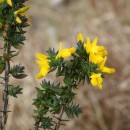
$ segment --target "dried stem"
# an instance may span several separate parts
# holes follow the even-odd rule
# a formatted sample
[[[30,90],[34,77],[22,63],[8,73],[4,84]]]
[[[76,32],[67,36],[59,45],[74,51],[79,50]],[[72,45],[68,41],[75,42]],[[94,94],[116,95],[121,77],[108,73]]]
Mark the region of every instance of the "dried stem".
[[[0,130],[4,130],[5,128],[5,127],[7,120],[8,114],[7,116],[8,110],[7,111],[8,103],[8,93],[9,79],[10,67],[10,63],[9,59],[7,60],[6,58],[5,64],[6,62],[5,71],[4,83],[3,98],[3,107],[1,113],[2,111],[1,123]],[[5,52],[4,52],[8,58],[10,50],[10,45],[11,44],[7,43],[7,47],[5,48]]]
[[[42,120],[38,119],[35,124],[35,126],[34,130],[38,130],[40,121]]]
[[[64,105],[62,105],[61,111],[58,117],[57,116],[58,121],[56,122],[53,130],[58,130],[59,129],[61,124],[60,124],[62,120],[62,118],[64,111]]]
[[[67,120],[62,120],[62,118],[64,111],[64,106],[62,105],[61,111],[58,117],[54,117],[57,119],[57,123],[56,121],[55,124],[54,128],[50,129],[53,130],[58,130],[60,128],[61,122],[62,121],[69,121]],[[39,118],[35,124],[35,126],[34,130],[38,130],[40,121],[42,120],[40,119]],[[63,124],[62,123],[62,125],[63,125]]]

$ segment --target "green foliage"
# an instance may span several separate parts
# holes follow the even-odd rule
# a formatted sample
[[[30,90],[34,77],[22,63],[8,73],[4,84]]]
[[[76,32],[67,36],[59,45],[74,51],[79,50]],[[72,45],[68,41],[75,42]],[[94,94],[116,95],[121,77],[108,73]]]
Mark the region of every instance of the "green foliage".
[[[83,42],[82,44],[80,40],[77,44],[77,48],[76,52],[78,55],[79,57],[80,55],[80,58],[85,60],[87,63],[89,60],[89,55],[87,54],[85,48],[84,50]]]
[[[43,117],[41,121],[41,123],[39,127],[42,128],[44,128],[46,130],[51,130],[52,125],[53,126],[52,122],[52,118],[48,117]]]
[[[0,56],[0,75],[5,69],[5,62],[2,56]]]
[[[4,48],[0,48],[1,49],[2,49],[3,54],[4,55],[0,56],[0,74],[4,73],[1,77],[0,75],[0,79],[3,79],[0,82],[2,84],[3,88],[2,87],[3,95],[2,93],[3,99],[2,108],[3,114],[1,114],[0,127],[1,130],[4,130],[7,120],[8,114],[8,110],[9,96],[12,96],[17,98],[18,94],[22,94],[22,88],[18,87],[20,86],[15,86],[10,84],[10,77],[12,76],[16,79],[22,79],[26,77],[27,76],[24,72],[25,67],[20,65],[15,65],[13,66],[10,64],[13,60],[19,53],[20,51],[21,45],[23,45],[25,40],[26,40],[24,28],[28,26],[29,26],[28,19],[29,19],[25,11],[29,8],[28,6],[26,10],[25,7],[27,7],[23,4],[27,1],[25,0],[4,0],[0,2],[0,37],[3,37],[0,39],[3,39],[2,46]]]
[[[14,65],[13,68],[12,67],[10,72],[14,78],[21,79],[26,77],[28,75],[24,74],[24,69],[25,69],[23,65],[22,67],[19,63],[19,65]]]
[[[41,120],[39,124],[39,127],[41,127],[45,129],[50,129],[50,125],[46,125],[48,124],[52,124],[51,126],[55,125],[54,124],[53,120],[54,120],[55,115],[60,113],[63,105],[66,110],[65,111],[67,114],[68,116],[68,113],[71,113],[71,117],[72,116],[76,115],[77,117],[80,112],[81,111],[78,105],[76,106],[72,104],[72,101],[75,96],[75,93],[73,92],[72,91],[73,88],[71,86],[70,89],[67,85],[63,86],[59,83],[57,84],[52,83],[51,85],[50,81],[43,80],[41,84],[41,88],[36,88],[37,92],[37,98],[35,98],[33,103],[35,106],[36,107],[34,119],[37,121],[38,119],[42,119],[47,118],[49,119],[49,123],[47,120]],[[49,112],[51,116],[48,116],[48,114]],[[40,125],[41,124],[43,125]]]
[[[73,101],[76,95],[75,90],[76,89],[78,89],[78,86],[81,81],[84,84],[86,81],[89,85],[90,81],[95,86],[102,87],[102,77],[104,76],[102,70],[103,66],[106,69],[104,66],[106,58],[107,51],[105,50],[103,46],[97,46],[96,44],[97,40],[96,38],[92,44],[91,45],[89,37],[88,39],[87,37],[88,43],[88,44],[84,43],[83,39],[81,34],[79,34],[77,39],[81,39],[77,42],[77,48],[73,48],[62,49],[62,44],[60,44],[60,48],[57,52],[53,49],[49,48],[47,52],[48,56],[40,54],[38,57],[39,59],[40,70],[40,74],[42,75],[42,71],[46,71],[50,73],[50,72],[55,71],[55,76],[56,78],[61,77],[63,81],[62,83],[55,84],[45,80],[42,81],[40,88],[36,88],[37,92],[37,96],[34,100],[33,104],[34,104],[36,108],[35,113],[35,122],[39,121],[36,125],[40,127],[42,123],[43,124],[42,128],[44,129],[53,130],[58,130],[60,126],[65,120],[62,119],[62,116],[65,112],[68,117],[69,118],[73,118],[76,116],[78,117],[81,113],[82,112],[80,106],[79,108],[79,104],[75,104]],[[43,120],[41,120],[45,118],[51,119],[47,122]],[[50,128],[50,126],[45,124],[52,124]],[[47,66],[46,69],[44,69],[44,66]],[[107,68],[108,73],[109,73],[109,69]],[[56,119],[59,121],[55,122],[55,120]],[[110,71],[115,71],[111,69],[110,69]],[[48,71],[48,67],[49,69],[51,71]],[[65,58],[70,57],[67,59]],[[42,77],[45,76],[44,74]],[[56,116],[59,115],[58,117]]]
[[[60,125],[60,123],[54,123],[55,118],[57,118],[56,115],[61,113],[63,109],[63,113],[66,113],[69,118],[74,118],[74,115],[78,117],[81,112],[81,107],[80,109],[79,105],[74,103],[73,100],[76,96],[75,89],[78,89],[78,85],[82,80],[83,84],[87,79],[88,84],[90,81],[90,76],[92,72],[96,72],[98,66],[90,62],[89,61],[89,56],[86,52],[83,46],[84,45],[79,42],[78,41],[77,46],[76,54],[73,54],[71,59],[67,60],[63,58],[56,58],[58,52],[49,48],[47,52],[50,61],[49,64],[51,69],[50,72],[55,71],[56,71],[55,76],[58,77],[62,77],[63,79],[63,84],[57,83],[59,84],[50,83],[50,81],[43,80],[40,88],[36,88],[37,92],[37,97],[33,100],[33,104],[36,107],[35,114],[34,118],[36,122],[39,120],[38,126],[44,129],[50,130],[51,129],[53,130],[51,126]],[[45,118],[47,118],[50,120],[43,120],[41,120]],[[45,125],[47,124],[53,124],[51,125]],[[58,130],[59,129],[54,129],[54,130]],[[60,120],[62,121],[62,119],[59,119]]]
[[[22,92],[23,88],[21,88],[18,86],[15,87],[11,86],[10,86],[8,90],[8,95],[18,98],[17,97],[18,94],[22,94]]]
[[[24,44],[23,41],[27,39],[25,38],[24,34],[27,32],[23,31],[23,28],[29,26],[29,24],[27,24],[28,18],[27,20],[26,16],[19,16],[22,21],[22,23],[21,24],[17,23],[16,18],[14,14],[15,11],[25,6],[22,4],[26,1],[25,0],[19,1],[13,0],[14,5],[12,6],[14,7],[10,7],[5,1],[4,3],[0,5],[0,21],[3,26],[0,30],[6,34],[4,37],[5,40],[11,44],[14,48],[18,48],[20,44]]]
[[[78,106],[80,105],[76,105],[72,103],[73,104],[71,104],[65,108],[65,111],[68,117],[70,117],[74,118],[75,115],[78,117],[80,113],[81,115],[82,111],[80,107]]]

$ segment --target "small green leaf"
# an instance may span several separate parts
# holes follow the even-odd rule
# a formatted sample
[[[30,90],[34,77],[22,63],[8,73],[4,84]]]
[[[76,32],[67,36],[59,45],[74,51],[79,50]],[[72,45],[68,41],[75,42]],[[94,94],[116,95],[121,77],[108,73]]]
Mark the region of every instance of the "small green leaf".
[[[8,95],[12,96],[17,98],[17,94],[22,94],[22,92],[23,88],[21,88],[18,86],[16,87],[10,86],[8,91]]]
[[[5,69],[5,61],[2,59],[4,58],[0,56],[0,75]]]
[[[28,76],[25,74],[16,74],[18,75],[13,75],[14,78],[18,79],[22,79]]]
[[[72,103],[66,107],[65,110],[66,113],[68,117],[70,117],[74,118],[74,116],[77,116],[78,117],[80,113],[81,115],[82,111],[80,107],[78,106],[80,105],[76,105]]]
[[[18,65],[13,66],[13,68],[11,68],[11,72],[10,72],[14,78],[21,79],[25,78],[26,77],[28,76],[25,74],[24,73],[24,68],[25,70],[24,66],[21,66],[20,64]]]

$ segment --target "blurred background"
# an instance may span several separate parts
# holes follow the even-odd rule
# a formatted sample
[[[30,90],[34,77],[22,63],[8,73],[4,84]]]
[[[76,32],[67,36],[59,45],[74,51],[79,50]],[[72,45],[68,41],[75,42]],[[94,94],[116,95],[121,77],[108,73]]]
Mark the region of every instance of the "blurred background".
[[[27,39],[17,59],[14,59],[14,63],[20,63],[25,65],[28,76],[25,80],[20,80],[16,83],[14,79],[11,80],[12,84],[20,84],[23,88],[23,94],[19,95],[17,99],[11,97],[9,104],[9,108],[12,112],[8,115],[9,121],[8,119],[6,130],[29,130],[33,129],[34,122],[32,116],[34,108],[32,105],[32,100],[36,95],[35,87],[38,87],[41,80],[36,80],[35,76],[39,71],[36,63],[35,62],[35,54],[38,52],[44,53],[49,47],[54,48],[57,50],[59,45],[59,42],[62,41],[64,47],[76,46],[76,36],[80,31],[83,35],[85,39],[88,35],[92,40],[97,36],[99,40],[97,45],[103,45],[107,49],[109,53],[108,55],[107,66],[116,68],[116,73],[112,75],[108,75],[104,80],[103,86],[103,90],[101,91],[97,88],[92,87],[87,85],[81,86],[76,97],[75,102],[78,102],[83,109],[83,113],[81,114],[79,118],[72,119],[70,122],[66,123],[66,126],[62,127],[61,126],[61,130],[130,130],[130,53],[129,55],[130,49],[130,0],[31,0],[26,4],[31,7],[28,13],[31,17],[32,25],[28,28]],[[53,75],[48,74],[47,78],[54,82]],[[66,118],[66,115],[63,116]]]

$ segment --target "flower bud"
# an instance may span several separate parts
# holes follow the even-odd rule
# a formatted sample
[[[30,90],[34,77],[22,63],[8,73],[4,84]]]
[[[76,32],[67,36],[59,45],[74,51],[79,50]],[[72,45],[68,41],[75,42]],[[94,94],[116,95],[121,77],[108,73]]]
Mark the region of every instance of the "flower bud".
[[[0,23],[0,28],[2,28],[2,23]]]
[[[9,28],[9,25],[6,24],[4,27],[4,29],[6,32]]]
[[[6,38],[7,36],[7,34],[4,30],[3,35],[3,37]]]

